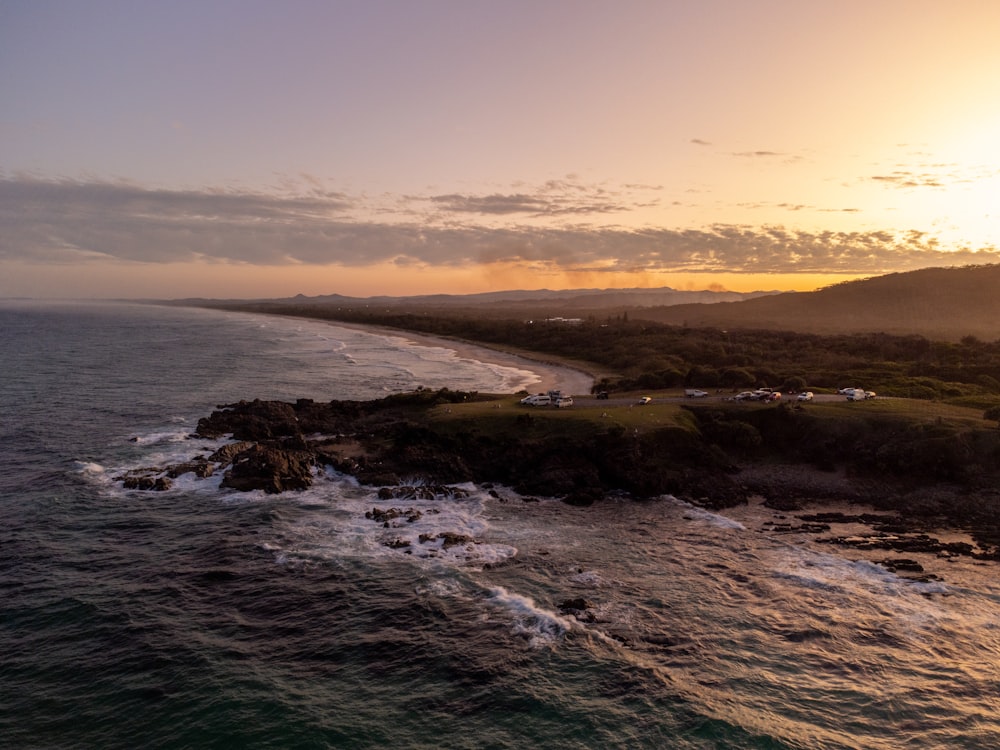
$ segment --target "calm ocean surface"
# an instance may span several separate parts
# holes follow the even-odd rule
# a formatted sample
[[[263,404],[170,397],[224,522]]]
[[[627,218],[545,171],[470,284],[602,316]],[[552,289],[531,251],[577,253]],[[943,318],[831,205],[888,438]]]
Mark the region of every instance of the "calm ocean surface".
[[[943,582],[913,583],[804,535],[764,532],[771,511],[751,506],[720,516],[675,501],[629,502],[615,498],[586,509],[546,500],[528,503],[501,487],[496,498],[471,485],[469,499],[395,503],[425,512],[419,521],[390,529],[365,518],[365,510],[389,505],[344,475],[323,475],[309,491],[277,497],[222,491],[216,479],[181,478],[169,492],[124,491],[112,478],[122,471],[192,456],[220,444],[187,438],[198,418],[236,399],[372,398],[418,386],[512,392],[533,382],[530,373],[459,359],[450,350],[416,346],[403,339],[301,320],[131,305],[0,303],[0,747],[21,748],[992,748],[1000,746],[1000,572],[995,564],[925,560]],[[466,535],[475,543],[405,555],[385,542],[444,530]],[[561,612],[560,603],[580,596],[594,604],[587,622]]]

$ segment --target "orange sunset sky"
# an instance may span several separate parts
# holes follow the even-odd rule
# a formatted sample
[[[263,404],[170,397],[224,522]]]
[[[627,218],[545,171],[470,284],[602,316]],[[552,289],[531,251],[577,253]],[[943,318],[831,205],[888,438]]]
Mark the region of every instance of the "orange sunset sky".
[[[669,286],[680,289],[811,289],[845,279],[925,267],[996,262],[1000,239],[1000,99],[995,94],[1000,65],[1000,2],[874,0],[825,3],[780,0],[682,2],[454,1],[288,2],[86,2],[14,0],[0,4],[0,296],[75,297],[276,297],[300,294],[392,295],[542,288]]]

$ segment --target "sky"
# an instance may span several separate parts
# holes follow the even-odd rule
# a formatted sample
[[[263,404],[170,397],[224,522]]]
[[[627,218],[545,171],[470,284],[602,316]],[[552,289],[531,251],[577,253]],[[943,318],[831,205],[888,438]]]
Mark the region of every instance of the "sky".
[[[87,0],[0,0],[0,297],[154,298],[468,293],[510,289],[660,287],[741,291],[817,288],[844,280],[926,267],[993,263],[1000,260],[1000,44],[1000,1],[846,0],[837,3],[794,0],[503,0],[238,0]]]

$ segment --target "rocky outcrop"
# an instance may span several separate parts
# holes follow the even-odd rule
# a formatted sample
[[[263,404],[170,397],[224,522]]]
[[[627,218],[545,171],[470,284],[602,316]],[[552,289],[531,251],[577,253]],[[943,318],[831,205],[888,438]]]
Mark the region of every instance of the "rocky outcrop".
[[[773,524],[772,532],[828,533],[832,524],[855,522],[874,524],[873,533],[859,540],[856,536],[830,537],[830,544],[884,549],[899,554],[926,552],[944,555],[966,555],[970,552],[915,533],[901,518],[967,528],[981,548],[972,554],[1000,558],[1000,494],[994,487],[907,481],[891,475],[828,470],[788,459],[783,442],[741,465],[697,428],[670,425],[641,431],[590,423],[577,430],[566,430],[561,420],[549,422],[521,412],[508,421],[500,411],[484,425],[472,409],[468,418],[440,420],[429,413],[432,407],[478,399],[477,394],[424,390],[373,401],[243,401],[221,406],[199,422],[194,437],[215,439],[230,435],[235,441],[206,456],[202,455],[172,466],[138,469],[116,478],[128,489],[155,491],[169,490],[177,476],[223,474],[222,486],[238,490],[276,493],[306,489],[324,466],[353,475],[362,484],[378,488],[381,500],[426,500],[464,495],[455,485],[473,481],[487,487],[491,482],[515,488],[528,502],[535,496],[559,497],[572,505],[587,506],[613,493],[642,498],[671,494],[700,506],[721,509],[761,496],[768,507],[788,512],[825,499],[862,503],[893,514],[884,518],[802,517],[795,522]],[[407,520],[384,517],[380,522],[394,525]],[[794,418],[779,414],[781,426]]]
[[[321,466],[352,474],[363,484],[380,487],[383,499],[430,499],[443,495],[455,497],[462,493],[453,486],[465,482],[496,482],[511,486],[522,494],[560,497],[574,505],[588,505],[615,491],[646,497],[670,493],[689,498],[711,497],[723,506],[744,500],[740,487],[726,477],[727,467],[688,430],[668,428],[639,437],[622,432],[585,430],[554,439],[546,428],[518,418],[516,430],[479,429],[471,422],[441,428],[427,417],[429,407],[477,399],[476,395],[442,390],[399,394],[375,401],[325,403],[304,399],[291,403],[254,400],[222,405],[198,422],[194,437],[213,439],[229,436],[235,441],[210,455],[145,474],[154,481],[130,479],[130,485],[160,489],[156,476],[171,478],[190,471],[199,476],[223,473],[222,486],[242,491],[258,490],[273,493],[307,488]]]
[[[589,601],[582,597],[577,597],[565,600],[558,605],[561,613],[565,615],[571,615],[579,621],[592,623],[596,621],[596,616],[593,610],[594,605]]]
[[[230,434],[237,440],[246,441],[257,441],[292,436],[300,436],[302,432],[293,405],[284,402],[255,400],[251,402],[244,401],[221,407],[210,416],[199,420],[195,433],[202,437],[217,438]]]
[[[234,456],[231,468],[226,471],[222,482],[222,486],[242,491],[259,490],[274,494],[290,490],[304,490],[312,484],[315,462],[314,454],[307,450],[290,449],[279,446],[263,444],[256,444]]]
[[[384,500],[393,499],[402,499],[411,500],[415,499],[432,500],[442,497],[453,498],[461,498],[468,497],[468,491],[458,487],[439,485],[401,485],[381,487],[378,492],[379,498]]]
[[[164,491],[172,488],[172,482],[169,477],[146,474],[141,474],[137,475],[132,473],[117,478],[122,484],[125,489],[141,490],[146,491]]]

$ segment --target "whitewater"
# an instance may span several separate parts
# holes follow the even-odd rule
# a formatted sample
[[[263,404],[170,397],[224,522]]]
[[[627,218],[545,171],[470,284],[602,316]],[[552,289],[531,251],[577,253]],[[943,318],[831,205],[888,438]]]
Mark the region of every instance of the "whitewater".
[[[225,490],[216,477],[181,476],[167,492],[124,490],[115,477],[133,469],[181,461],[226,443],[190,437],[197,419],[237,399],[367,399],[421,387],[508,393],[537,387],[542,380],[531,364],[477,360],[455,347],[320,322],[214,311],[119,304],[0,302],[0,737],[4,746],[22,748],[515,748],[987,748],[1000,746],[1000,585],[995,562],[920,558],[939,580],[915,582],[806,533],[774,531],[780,514],[753,503],[718,514],[666,497],[642,502],[615,495],[584,509],[547,498],[526,498],[505,487],[463,485],[455,496],[386,501],[348,475],[327,471],[306,491],[273,496]],[[388,519],[371,511],[394,507],[400,514]]]

